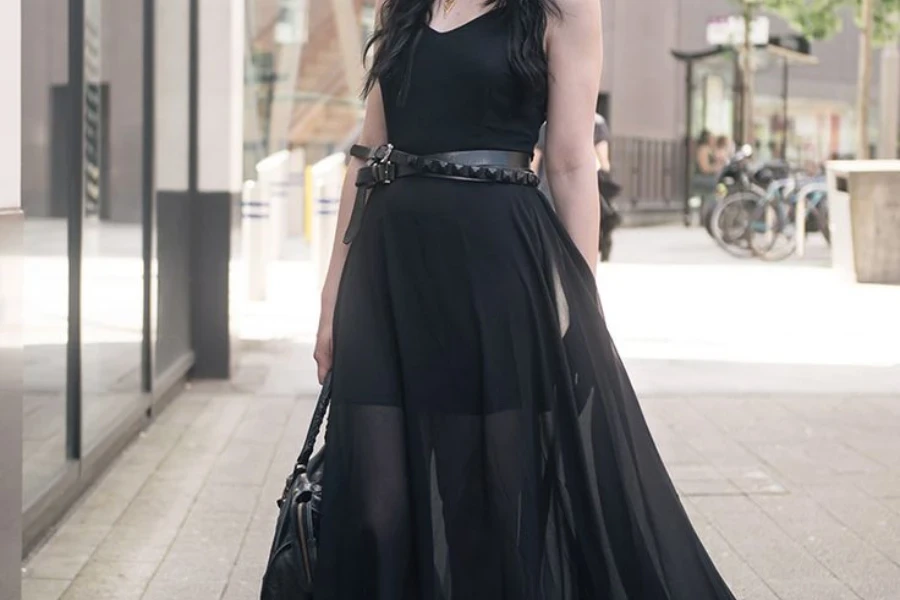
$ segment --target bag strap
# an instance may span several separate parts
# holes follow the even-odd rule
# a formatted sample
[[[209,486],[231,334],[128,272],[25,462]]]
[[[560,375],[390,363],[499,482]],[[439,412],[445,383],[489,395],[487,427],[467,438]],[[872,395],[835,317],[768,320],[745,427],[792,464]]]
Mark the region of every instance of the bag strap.
[[[302,467],[303,468],[307,467],[314,451],[316,442],[321,430],[322,425],[327,414],[331,398],[332,378],[332,373],[329,371],[324,380],[322,388],[315,408],[310,423],[309,429],[302,449],[295,466],[295,471]]]

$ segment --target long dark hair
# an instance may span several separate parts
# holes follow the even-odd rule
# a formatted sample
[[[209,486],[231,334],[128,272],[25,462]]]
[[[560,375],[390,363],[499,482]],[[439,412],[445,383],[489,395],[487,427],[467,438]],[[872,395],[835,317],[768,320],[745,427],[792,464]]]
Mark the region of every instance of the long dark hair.
[[[377,26],[373,35],[366,45],[366,53],[374,47],[374,58],[367,74],[363,94],[368,95],[381,77],[401,77],[400,101],[404,101],[411,72],[412,56],[424,28],[431,20],[435,0],[385,0],[381,8]],[[550,17],[562,17],[556,0],[484,0],[484,5],[491,10],[505,10],[511,25],[511,34],[508,47],[508,57],[514,72],[531,91],[542,91],[546,89],[548,78],[548,66],[544,46],[545,31]],[[404,62],[403,58],[407,49],[411,50]]]

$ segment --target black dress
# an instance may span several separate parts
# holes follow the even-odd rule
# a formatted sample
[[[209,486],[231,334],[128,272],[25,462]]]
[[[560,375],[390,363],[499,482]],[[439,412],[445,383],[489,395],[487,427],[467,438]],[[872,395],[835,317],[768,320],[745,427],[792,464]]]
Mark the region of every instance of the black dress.
[[[341,282],[334,325],[334,394],[327,434],[325,490],[315,600],[715,600],[733,598],[695,534],[662,463],[603,318],[592,273],[539,190],[519,185],[408,177],[374,189],[369,199],[361,229],[351,246]],[[493,12],[445,34],[425,28],[417,44],[406,102],[399,102],[399,81],[381,81],[390,141],[400,150],[420,154],[472,149],[498,149],[531,152],[545,116],[545,98],[523,93],[507,59],[508,24],[503,12]]]

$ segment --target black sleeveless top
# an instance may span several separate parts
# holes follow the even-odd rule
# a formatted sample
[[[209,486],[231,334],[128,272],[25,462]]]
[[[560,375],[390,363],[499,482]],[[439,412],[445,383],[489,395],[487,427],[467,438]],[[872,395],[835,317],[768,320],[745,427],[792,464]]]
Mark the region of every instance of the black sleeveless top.
[[[518,151],[531,154],[537,141],[539,130],[546,117],[546,95],[529,91],[513,70],[508,57],[509,24],[505,10],[496,9],[443,34],[425,24],[417,42],[401,59],[399,72],[411,73],[405,99],[400,99],[402,84],[399,76],[383,77],[381,83],[389,141],[398,149],[419,155],[453,151],[482,149]],[[413,52],[411,68],[407,71],[409,51]]]

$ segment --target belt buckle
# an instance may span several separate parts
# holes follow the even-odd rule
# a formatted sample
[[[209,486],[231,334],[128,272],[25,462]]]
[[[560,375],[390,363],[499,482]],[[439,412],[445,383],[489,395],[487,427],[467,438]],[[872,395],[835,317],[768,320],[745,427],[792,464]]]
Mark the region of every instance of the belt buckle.
[[[371,167],[374,179],[378,183],[390,184],[396,177],[397,171],[395,163],[390,162],[390,158],[394,149],[393,145],[389,143],[377,148],[373,154]]]
[[[387,163],[389,160],[394,149],[394,145],[389,143],[380,146],[376,148],[372,158],[373,163]]]
[[[392,182],[392,180],[396,178],[396,164],[389,162],[378,162],[371,166],[373,177],[376,183],[381,183],[388,184]]]

